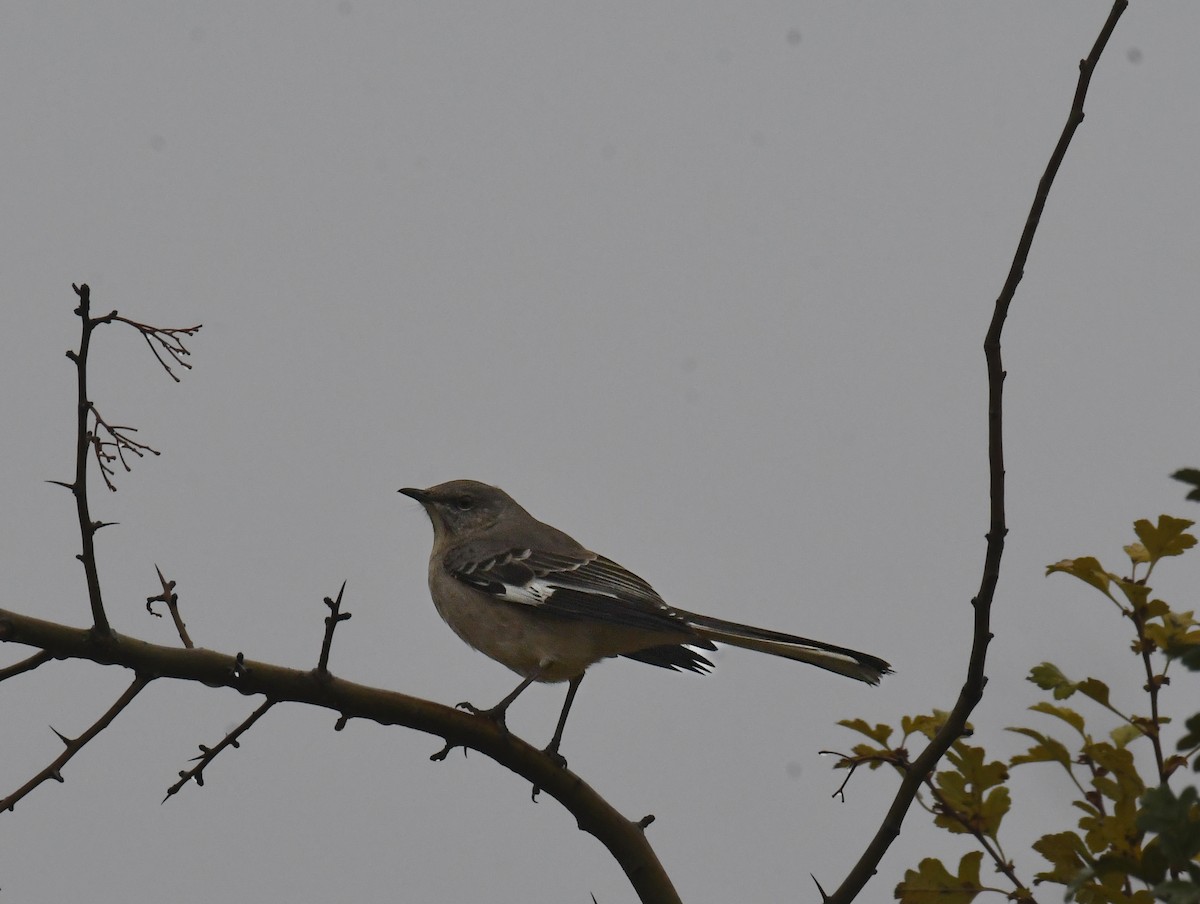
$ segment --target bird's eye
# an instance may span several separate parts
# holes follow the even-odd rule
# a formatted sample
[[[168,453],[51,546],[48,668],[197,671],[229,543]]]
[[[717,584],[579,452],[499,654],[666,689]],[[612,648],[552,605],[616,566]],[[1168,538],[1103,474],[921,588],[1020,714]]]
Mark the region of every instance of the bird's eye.
[[[454,505],[459,511],[468,511],[474,507],[475,501],[473,497],[469,495],[463,495],[456,498]]]

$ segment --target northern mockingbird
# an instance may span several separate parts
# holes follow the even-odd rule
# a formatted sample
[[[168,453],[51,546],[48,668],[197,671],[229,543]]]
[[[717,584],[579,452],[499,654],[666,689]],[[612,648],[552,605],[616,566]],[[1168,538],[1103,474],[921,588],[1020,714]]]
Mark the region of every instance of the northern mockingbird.
[[[471,480],[455,480],[425,489],[405,488],[398,491],[421,503],[433,524],[434,540],[427,573],[431,596],[440,615],[463,641],[524,677],[520,684],[494,707],[485,711],[463,702],[460,707],[495,720],[503,728],[506,709],[532,682],[569,682],[566,699],[547,753],[564,762],[558,752],[567,715],[586,669],[601,659],[621,656],[665,668],[704,673],[713,664],[693,648],[712,650],[720,642],[804,662],[875,685],[891,668],[883,659],[839,646],[684,611],[667,604],[646,581],[611,560],[590,551],[558,529],[537,520],[501,489]]]

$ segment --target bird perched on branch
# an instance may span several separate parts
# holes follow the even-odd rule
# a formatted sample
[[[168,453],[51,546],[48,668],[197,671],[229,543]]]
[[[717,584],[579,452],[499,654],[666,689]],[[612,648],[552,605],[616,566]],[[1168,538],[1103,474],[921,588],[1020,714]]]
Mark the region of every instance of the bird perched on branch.
[[[427,575],[432,599],[440,615],[463,641],[524,677],[520,684],[495,706],[484,711],[464,702],[460,707],[503,724],[508,707],[532,682],[569,682],[566,699],[547,753],[564,763],[558,752],[566,719],[586,669],[601,659],[620,656],[671,669],[705,673],[713,664],[696,649],[711,650],[720,642],[803,662],[874,685],[891,670],[888,662],[872,655],[818,641],[693,613],[668,605],[646,581],[611,560],[589,550],[563,532],[534,518],[502,489],[472,480],[455,480],[425,489],[404,488],[399,491],[421,503],[433,524],[434,538]]]

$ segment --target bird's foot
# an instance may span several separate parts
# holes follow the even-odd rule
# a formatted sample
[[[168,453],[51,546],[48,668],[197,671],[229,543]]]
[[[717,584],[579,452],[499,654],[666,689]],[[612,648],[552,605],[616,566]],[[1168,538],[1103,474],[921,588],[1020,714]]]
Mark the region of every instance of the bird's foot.
[[[563,769],[567,768],[567,759],[558,752],[557,745],[552,744],[543,749],[543,753],[547,756],[559,767]]]
[[[508,731],[505,718],[507,706],[503,705],[498,705],[488,709],[481,709],[468,702],[464,701],[457,704],[456,708],[466,711],[474,715],[483,717],[488,719],[496,724],[503,734],[507,735]]]

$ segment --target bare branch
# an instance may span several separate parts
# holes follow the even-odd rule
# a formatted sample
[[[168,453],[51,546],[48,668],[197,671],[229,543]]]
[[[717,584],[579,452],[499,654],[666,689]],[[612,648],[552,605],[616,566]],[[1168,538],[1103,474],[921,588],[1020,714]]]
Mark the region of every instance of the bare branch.
[[[145,673],[137,673],[133,682],[109,710],[78,738],[72,739],[68,738],[56,730],[52,729],[65,745],[65,750],[51,763],[18,789],[0,802],[0,811],[12,811],[16,803],[41,784],[51,779],[60,782],[64,781],[61,771],[63,766],[90,741],[113,721],[118,714],[127,707],[142,689],[148,685],[151,679]]]
[[[94,630],[98,637],[107,637],[112,633],[104,609],[94,550],[94,536],[96,528],[90,515],[87,488],[87,459],[93,436],[88,428],[89,416],[93,410],[87,391],[87,364],[92,332],[100,321],[90,316],[90,290],[87,284],[73,286],[80,302],[75,311],[82,323],[80,345],[78,352],[68,351],[67,355],[75,364],[77,373],[76,467],[74,481],[69,486],[75,497],[82,547],[79,558],[84,566]]]
[[[174,591],[176,581],[168,581],[163,575],[160,569],[155,565],[156,571],[162,586],[162,593],[147,598],[147,611],[157,617],[161,617],[161,613],[155,612],[151,604],[157,601],[164,602],[167,606],[184,647],[190,649],[194,647],[178,609],[178,596]]]
[[[903,819],[921,786],[953,742],[964,734],[968,717],[981,698],[986,681],[985,670],[987,649],[991,639],[990,616],[1007,531],[1005,511],[1005,481],[1002,428],[1003,370],[1000,342],[1001,334],[1051,188],[1071,140],[1084,115],[1083,108],[1092,74],[1116,25],[1127,6],[1129,0],[1116,0],[1087,58],[1080,62],[1080,74],[1067,122],[1040,181],[1004,286],[995,304],[992,320],[984,342],[988,379],[988,442],[990,498],[990,516],[981,586],[972,603],[975,613],[972,648],[966,680],[944,726],[916,759],[903,778],[892,803],[875,836],[839,888],[828,899],[831,903],[846,904],[854,899],[877,870],[879,862],[900,831]]]
[[[203,770],[227,747],[239,748],[240,737],[263,715],[277,702],[268,698],[245,720],[228,734],[213,749],[199,744],[200,755],[193,759],[199,761],[196,766],[189,770],[181,771],[179,781],[169,787],[162,803],[178,792],[190,780],[194,779],[197,786],[203,786]]]
[[[127,426],[107,424],[93,403],[90,407],[94,425],[87,435],[88,441],[92,447],[104,481],[109,490],[115,492],[117,488],[110,478],[116,473],[112,465],[118,460],[127,473],[131,471],[131,467],[125,456],[128,452],[142,459],[147,452],[159,457],[159,451],[132,438],[131,434],[137,432],[137,428]]]
[[[43,650],[26,659],[7,667],[0,669],[0,682],[28,671],[35,669],[53,658],[52,654],[47,651]]]
[[[329,656],[334,632],[338,623],[350,619],[351,613],[341,613],[340,608],[344,591],[346,585],[344,580],[335,601],[325,596],[324,603],[330,610],[330,615],[324,619],[326,628],[324,636],[317,669],[318,673],[327,673]]]
[[[13,642],[49,650],[54,656],[121,665],[157,677],[196,681],[212,687],[231,687],[246,695],[259,694],[278,702],[297,702],[329,709],[343,718],[363,718],[385,725],[400,725],[444,738],[449,743],[479,751],[555,798],[574,816],[580,829],[596,837],[620,864],[642,901],[679,902],[678,894],[637,822],[627,819],[575,773],[558,765],[553,758],[489,721],[437,703],[386,690],[369,687],[310,670],[290,669],[201,648],[181,649],[118,636],[100,642],[89,630],[60,625],[0,608],[0,642]]]
[[[191,365],[182,358],[191,354],[183,343],[183,339],[192,337],[202,328],[202,324],[184,328],[162,328],[128,319],[113,312],[110,317],[111,321],[126,324],[138,330],[160,364],[171,378],[176,382],[180,382],[180,378],[176,376],[171,367],[160,352],[160,348],[177,364],[186,369],[191,369]]]

